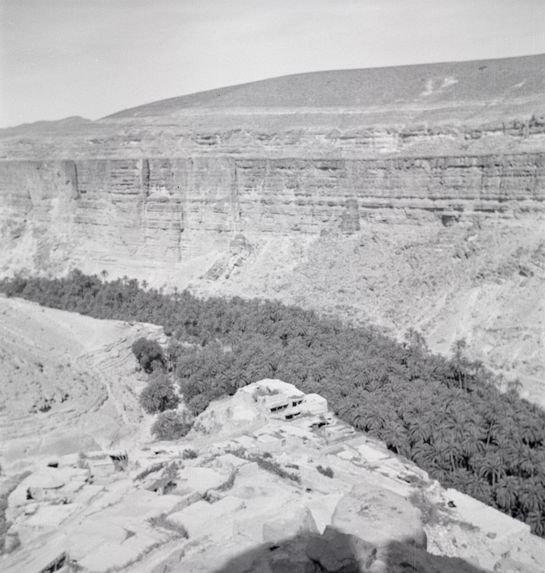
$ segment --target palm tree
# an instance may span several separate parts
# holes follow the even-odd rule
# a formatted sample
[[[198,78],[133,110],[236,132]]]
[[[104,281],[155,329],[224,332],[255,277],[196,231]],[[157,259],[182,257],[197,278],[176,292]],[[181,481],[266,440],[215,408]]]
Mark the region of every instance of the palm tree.
[[[495,417],[493,413],[492,415],[488,416],[484,423],[485,439],[485,443],[488,447],[492,442],[497,443],[497,437],[501,434],[502,430],[502,424],[500,417]]]
[[[418,442],[412,447],[410,457],[418,466],[428,469],[430,469],[436,464],[437,458],[437,453],[435,448],[430,444],[426,442]]]
[[[541,537],[545,536],[545,514],[540,511],[532,511],[527,514],[525,522],[531,527],[532,533]]]
[[[471,472],[464,468],[456,468],[450,475],[450,480],[452,484],[452,487],[461,491],[465,491],[472,480],[473,476]]]
[[[458,466],[462,456],[462,451],[460,445],[453,435],[445,435],[443,434],[434,440],[434,446],[438,455],[438,461],[445,463],[450,471],[454,471]]]
[[[370,408],[367,412],[367,418],[365,422],[365,426],[367,430],[376,435],[380,435],[381,430],[385,427],[386,423],[387,417],[384,412],[382,412],[380,408],[376,407],[374,408]]]
[[[409,431],[409,435],[411,440],[413,444],[417,444],[421,442],[429,443],[433,433],[433,428],[429,420],[423,417],[421,417],[416,419],[410,423]]]
[[[533,479],[527,479],[523,484],[519,494],[519,498],[522,508],[528,513],[545,509],[545,493],[543,485],[540,481]]]
[[[518,468],[518,475],[529,477],[540,473],[539,457],[536,456],[536,452],[523,443],[520,448],[514,453],[515,457],[515,463]]]
[[[494,491],[497,506],[503,510],[511,514],[515,511],[518,500],[518,495],[521,485],[520,479],[514,476],[505,476],[498,482]]]
[[[404,455],[409,454],[410,456],[410,450],[408,436],[406,431],[400,423],[394,421],[385,428],[381,435],[387,446],[390,449],[396,453]]]
[[[471,496],[483,502],[483,503],[490,504],[492,497],[492,489],[489,484],[485,481],[481,479],[476,475],[473,475],[471,481],[466,485],[465,492]]]
[[[544,433],[542,427],[538,425],[536,420],[531,419],[525,420],[520,430],[520,434],[523,442],[531,447],[535,446],[537,444],[542,442]]]
[[[499,479],[505,476],[505,467],[501,456],[496,452],[487,452],[484,457],[479,458],[481,462],[478,468],[478,474],[480,478],[487,479],[494,488]]]
[[[465,459],[466,466],[468,465],[468,461],[475,455],[484,453],[484,444],[475,437],[475,435],[469,432],[465,432],[461,437],[459,442],[461,451]]]
[[[466,373],[468,362],[465,356],[465,351],[467,344],[464,339],[457,339],[454,343],[450,350],[453,352],[452,362],[454,373],[458,383],[458,387],[465,390],[466,382]]]
[[[353,420],[353,425],[359,427],[365,417],[365,414],[362,409],[360,409],[357,401],[348,397],[343,397],[337,405],[337,412],[343,419],[347,418]]]

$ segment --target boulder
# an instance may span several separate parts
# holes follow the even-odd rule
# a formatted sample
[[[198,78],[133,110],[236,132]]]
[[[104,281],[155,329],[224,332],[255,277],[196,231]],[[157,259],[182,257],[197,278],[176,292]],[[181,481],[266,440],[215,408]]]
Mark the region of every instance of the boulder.
[[[426,548],[426,536],[421,519],[421,512],[404,498],[386,489],[363,486],[355,486],[350,493],[342,497],[335,510],[332,520],[332,525],[340,531],[355,535],[377,546],[385,546],[392,542],[408,543],[418,547]]]
[[[216,489],[225,483],[229,476],[206,467],[195,467],[189,466],[178,471],[177,476],[172,479],[176,486],[177,493],[186,493],[197,492],[203,496],[209,489]]]
[[[198,501],[182,510],[169,515],[169,520],[177,524],[183,525],[187,531],[190,538],[195,538],[210,533],[210,531],[219,531],[221,523],[226,527],[233,518],[244,506],[243,500],[230,496],[226,496],[213,503],[209,503],[203,500]]]
[[[292,539],[288,542],[283,544],[271,551],[269,549],[268,565],[269,569],[262,568],[263,571],[269,571],[272,573],[321,573],[314,563],[309,559],[305,552],[305,548],[307,541],[306,537]]]
[[[66,481],[70,479],[70,471],[67,473],[57,469],[49,468],[43,468],[28,476],[25,482],[27,488],[54,489],[58,489],[65,485]]]
[[[311,513],[307,507],[296,507],[294,508],[287,508],[278,516],[272,517],[265,522],[263,526],[263,542],[277,543],[283,540],[301,535],[318,534],[318,529]]]
[[[263,533],[262,535],[263,517],[261,514],[253,514],[249,517],[234,518],[233,521],[232,531],[234,539],[239,537],[249,541],[256,546],[262,543]]]
[[[302,414],[317,415],[324,414],[324,415],[328,413],[328,404],[326,399],[318,394],[312,393],[304,396],[303,402],[301,408]]]
[[[197,417],[193,426],[193,431],[204,434],[215,435],[228,435],[232,433],[248,430],[256,425],[263,424],[267,421],[266,412],[258,403],[254,401],[251,395],[240,390],[233,396],[213,401],[204,412]]]
[[[9,496],[9,507],[14,508],[25,505],[32,500],[44,501],[49,500],[53,501],[58,499],[61,500],[65,497],[64,488],[65,484],[71,480],[74,470],[68,468],[61,470],[47,467],[41,468],[28,476],[19,484]]]
[[[323,494],[318,497],[308,502],[307,506],[311,513],[320,534],[324,533],[326,527],[331,524],[331,520],[336,507],[343,495],[342,493],[336,493],[332,494]]]

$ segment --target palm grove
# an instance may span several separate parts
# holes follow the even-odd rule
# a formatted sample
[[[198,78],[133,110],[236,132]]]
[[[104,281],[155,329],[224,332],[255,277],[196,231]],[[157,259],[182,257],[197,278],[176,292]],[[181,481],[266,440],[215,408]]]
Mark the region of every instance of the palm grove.
[[[453,487],[530,524],[535,533],[545,537],[545,413],[536,406],[520,398],[514,389],[504,393],[498,390],[493,375],[476,362],[465,359],[460,345],[452,359],[431,354],[417,332],[411,332],[403,345],[370,328],[346,326],[339,321],[321,318],[311,311],[270,301],[214,298],[202,300],[185,291],[166,294],[125,278],[112,281],[74,271],[66,279],[18,278],[1,280],[0,289],[9,296],[23,297],[51,307],[74,311],[100,318],[143,321],[162,325],[171,340],[166,352],[144,340],[134,352],[151,376],[141,401],[149,412],[162,412],[154,428],[157,436],[186,433],[190,422],[176,418],[173,412],[179,401],[172,385],[177,383],[187,405],[195,416],[204,410],[211,401],[259,379],[273,377],[293,383],[303,391],[321,393],[338,416],[354,426],[383,440],[391,450],[412,460],[445,486]]]

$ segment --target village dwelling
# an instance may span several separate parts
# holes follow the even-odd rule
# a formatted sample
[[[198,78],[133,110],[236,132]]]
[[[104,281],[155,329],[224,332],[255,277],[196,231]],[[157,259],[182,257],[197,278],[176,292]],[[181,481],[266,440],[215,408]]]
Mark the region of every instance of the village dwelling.
[[[287,420],[292,420],[302,415],[309,415],[314,416],[328,413],[327,402],[323,397],[316,394],[310,394],[306,395],[299,390],[294,385],[278,380],[270,379],[266,379],[249,385],[243,389],[244,392],[249,393],[253,396],[254,400],[264,408],[272,418]]]
[[[290,420],[301,415],[301,405],[303,402],[303,396],[299,395],[290,395],[275,394],[271,395],[260,396],[258,400],[261,404],[265,406],[272,416],[272,417]]]
[[[124,471],[128,465],[128,456],[126,452],[116,451],[107,452],[103,451],[87,453],[83,459],[83,463],[89,468],[92,478],[95,483],[103,483],[109,481],[112,475],[116,472]]]

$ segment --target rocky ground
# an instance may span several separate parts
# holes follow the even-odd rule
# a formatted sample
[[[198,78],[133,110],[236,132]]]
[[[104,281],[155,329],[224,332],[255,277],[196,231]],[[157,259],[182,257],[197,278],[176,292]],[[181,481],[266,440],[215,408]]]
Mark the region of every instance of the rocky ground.
[[[143,385],[129,346],[137,335],[162,336],[154,326],[92,319],[12,299],[0,299],[2,343],[7,378],[1,391],[14,395],[13,384],[22,390],[17,400],[4,401],[1,496],[5,522],[0,569],[16,573],[55,571],[215,572],[344,571],[399,572],[411,570],[443,573],[488,571],[540,573],[545,557],[545,542],[529,533],[529,527],[453,490],[444,490],[413,464],[389,452],[382,443],[355,431],[332,416],[323,397],[303,394],[293,386],[277,380],[262,381],[240,390],[235,396],[216,401],[198,418],[189,436],[176,442],[152,442],[149,432],[149,420],[139,411],[135,392]]]
[[[192,432],[181,442],[137,444],[127,450],[85,451],[71,455],[51,456],[48,464],[38,464],[7,497],[8,541],[21,546],[2,558],[3,570],[16,572],[61,570],[207,573],[348,571],[400,573],[407,570],[448,573],[493,571],[538,573],[545,558],[545,541],[529,534],[529,527],[453,490],[444,490],[413,464],[392,454],[379,442],[356,432],[328,413],[326,401],[315,395],[303,396],[294,386],[269,379],[240,390],[234,397],[215,402],[198,419]],[[300,415],[289,421],[281,414],[271,414],[262,397],[301,397]]]

